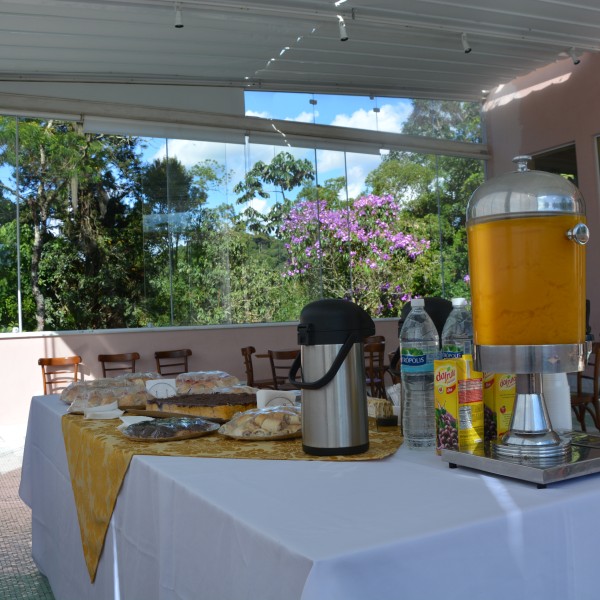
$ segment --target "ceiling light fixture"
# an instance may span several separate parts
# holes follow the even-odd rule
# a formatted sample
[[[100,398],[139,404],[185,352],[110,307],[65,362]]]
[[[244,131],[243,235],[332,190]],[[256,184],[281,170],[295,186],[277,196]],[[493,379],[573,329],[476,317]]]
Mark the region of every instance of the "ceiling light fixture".
[[[574,47],[571,47],[567,52],[570,57],[571,58],[574,65],[578,65],[581,61],[579,56],[576,51]]]
[[[349,40],[345,24],[344,19],[341,15],[337,15],[339,22],[338,24],[339,28],[340,42],[341,40],[343,42]]]
[[[175,4],[175,12],[174,27],[180,29],[178,28],[183,28],[183,24],[181,7],[178,1]]]
[[[462,32],[461,39],[463,49],[466,54],[471,53],[472,49],[468,41],[467,34]]]

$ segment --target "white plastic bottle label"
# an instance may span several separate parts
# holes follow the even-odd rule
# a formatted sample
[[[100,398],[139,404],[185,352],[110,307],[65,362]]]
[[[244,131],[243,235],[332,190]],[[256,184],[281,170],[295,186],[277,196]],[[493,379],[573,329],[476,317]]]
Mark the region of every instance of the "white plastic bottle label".
[[[456,346],[452,345],[442,349],[442,359],[457,358],[462,358],[463,354],[462,350],[458,350],[457,351]]]
[[[424,354],[421,350],[409,348],[402,350],[401,361],[401,371],[407,373],[421,373],[432,372],[434,366],[433,361],[435,357],[431,354]]]

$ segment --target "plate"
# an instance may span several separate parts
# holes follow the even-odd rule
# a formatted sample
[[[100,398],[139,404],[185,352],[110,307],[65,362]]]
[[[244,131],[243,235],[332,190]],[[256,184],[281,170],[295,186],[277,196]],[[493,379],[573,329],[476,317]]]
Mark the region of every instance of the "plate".
[[[224,437],[228,437],[232,439],[244,441],[270,441],[291,439],[298,438],[302,436],[301,430],[295,433],[278,434],[270,435],[256,435],[240,436],[229,434],[219,429],[218,433]]]
[[[211,434],[219,428],[219,424],[213,423],[201,418],[180,417],[174,418],[170,418],[141,422],[130,425],[120,431],[128,440],[147,442],[160,442],[177,441],[196,438]]]

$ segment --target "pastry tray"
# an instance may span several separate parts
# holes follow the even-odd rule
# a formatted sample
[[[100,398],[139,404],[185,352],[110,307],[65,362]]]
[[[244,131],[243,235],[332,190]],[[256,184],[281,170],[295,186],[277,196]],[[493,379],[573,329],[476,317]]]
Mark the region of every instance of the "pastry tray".
[[[572,449],[570,458],[552,463],[551,461],[545,464],[535,464],[536,460],[498,458],[490,456],[486,449],[486,455],[478,455],[466,452],[451,450],[442,450],[441,459],[449,463],[449,468],[464,467],[534,483],[541,489],[552,483],[600,472],[600,435],[593,435],[575,431],[561,433],[561,438],[571,441]]]

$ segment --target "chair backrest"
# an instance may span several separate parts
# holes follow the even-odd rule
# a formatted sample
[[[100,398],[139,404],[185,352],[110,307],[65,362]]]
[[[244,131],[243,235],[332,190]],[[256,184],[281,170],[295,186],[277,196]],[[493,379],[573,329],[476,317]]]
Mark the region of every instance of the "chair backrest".
[[[385,347],[385,343],[380,341],[364,343],[365,370],[367,381],[367,386],[371,396],[385,398],[385,386],[384,382],[385,368],[384,363]]]
[[[140,355],[136,352],[131,353],[111,354],[104,354],[98,355],[98,361],[102,363],[103,377],[107,377],[109,373],[113,374],[113,372],[135,372],[135,367],[136,361],[140,359]],[[108,367],[106,363],[110,365]]]
[[[282,387],[291,387],[288,381],[290,368],[293,362],[301,350],[297,349],[295,350],[268,350],[269,360],[270,360],[274,389],[282,389]]]
[[[241,348],[242,357],[243,356],[245,372],[246,372],[246,379],[247,385],[253,387],[254,385],[254,372],[253,367],[252,356],[256,351],[254,346],[249,346]]]
[[[62,357],[40,358],[37,364],[41,366],[43,379],[43,388],[44,394],[48,394],[51,388],[56,391],[65,387],[71,383],[78,381],[78,373],[79,365],[82,359],[77,354],[76,356]]]
[[[155,356],[157,372],[163,376],[176,375],[188,372],[188,357],[192,355],[192,351],[189,349],[178,349],[180,350],[160,351],[155,352]]]
[[[385,345],[385,336],[379,335],[373,335],[364,338],[363,342],[365,345],[373,343],[384,343]]]
[[[598,400],[600,392],[600,342],[592,342],[592,350],[585,368],[584,371],[577,372],[577,394],[579,395],[588,391],[583,389],[585,380],[591,380],[593,384],[593,397]]]

